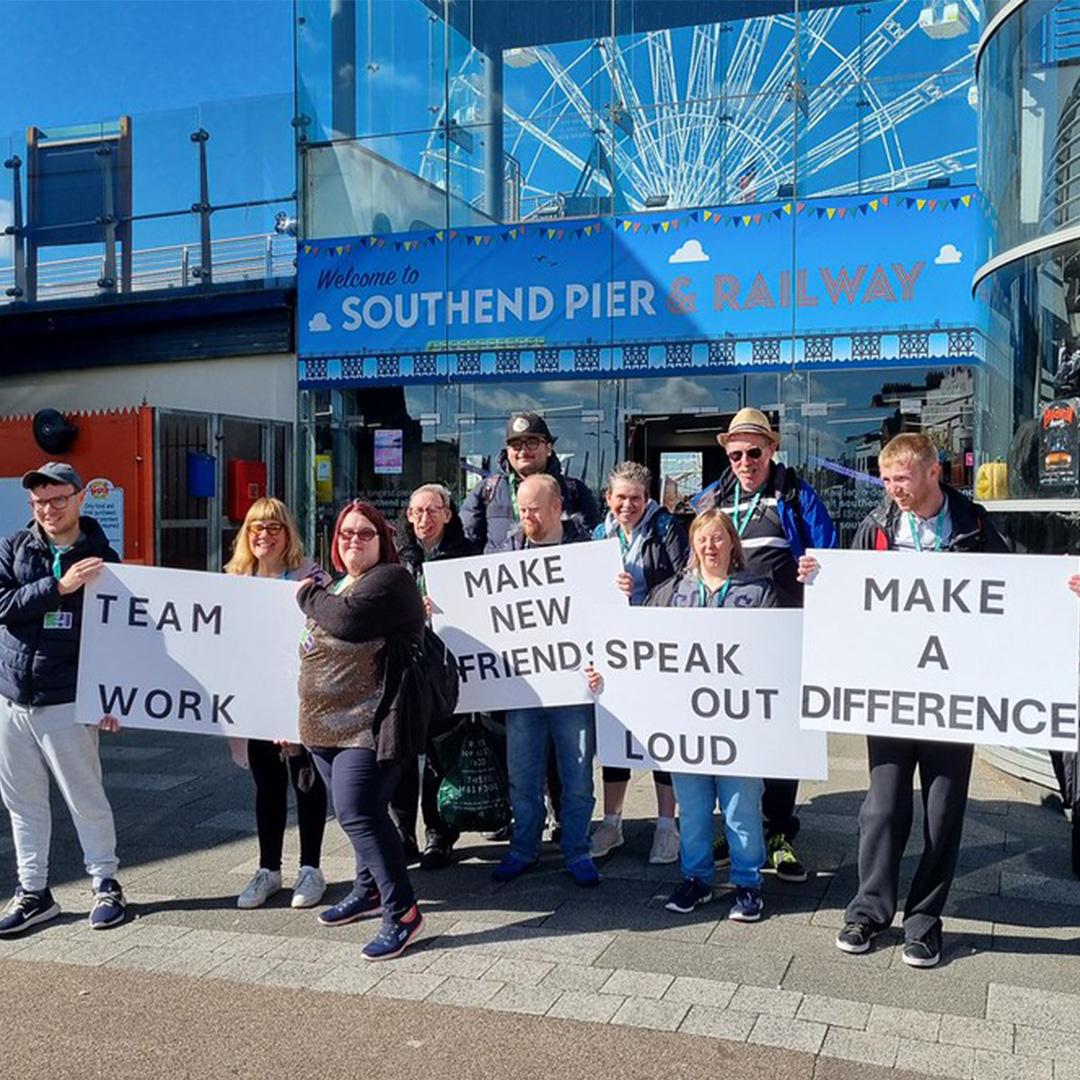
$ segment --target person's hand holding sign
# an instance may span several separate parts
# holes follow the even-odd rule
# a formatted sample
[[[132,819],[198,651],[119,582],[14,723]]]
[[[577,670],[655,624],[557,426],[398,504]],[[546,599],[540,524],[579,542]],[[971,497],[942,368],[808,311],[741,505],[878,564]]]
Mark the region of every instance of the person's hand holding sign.
[[[632,598],[633,590],[633,581],[631,576],[627,571],[622,571],[616,577],[616,585],[628,598]]]
[[[814,557],[804,554],[798,559],[797,580],[801,583],[806,584],[811,582],[820,569],[820,564]]]
[[[104,564],[102,559],[97,556],[80,560],[71,565],[58,581],[58,591],[62,596],[74,593],[96,577]]]
[[[591,662],[584,668],[584,672],[590,692],[595,695],[601,691],[603,687],[603,678]]]
[[[1080,574],[1073,574],[1068,580],[1067,584],[1069,589],[1078,597],[1080,597]]]
[[[119,721],[116,717],[109,715],[104,715],[98,723],[98,730],[112,734],[119,732],[121,726]]]

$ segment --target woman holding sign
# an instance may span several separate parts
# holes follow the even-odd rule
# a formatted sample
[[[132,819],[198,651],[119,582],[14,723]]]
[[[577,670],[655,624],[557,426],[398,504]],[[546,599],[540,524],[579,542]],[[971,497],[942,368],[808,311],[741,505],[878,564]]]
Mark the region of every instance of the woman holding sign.
[[[258,908],[282,888],[282,860],[290,781],[296,795],[300,845],[300,869],[292,892],[291,907],[303,908],[315,906],[325,893],[325,879],[319,866],[327,812],[326,790],[306,749],[296,744],[279,745],[270,740],[229,740],[235,761],[250,768],[256,789],[255,814],[259,845],[259,868],[236,902],[240,909]],[[250,506],[234,543],[233,554],[225,569],[226,573],[301,581],[309,578],[328,582],[329,576],[311,559],[305,558],[295,522],[286,505],[276,498],[259,498]]]
[[[399,711],[400,685],[392,685],[388,655],[424,633],[425,609],[410,572],[399,564],[391,529],[377,508],[355,499],[339,513],[332,538],[331,557],[334,568],[343,575],[330,587],[306,581],[298,590],[298,603],[309,619],[301,642],[299,689],[301,740],[310,750],[330,792],[339,821],[354,847],[357,870],[355,886],[347,898],[322,913],[319,921],[332,926],[383,914],[382,929],[362,950],[367,960],[385,960],[398,956],[414,940],[423,923],[407,873],[403,843],[389,812],[389,802],[400,780],[404,763],[411,763],[423,749],[423,724]]]
[[[761,869],[766,857],[761,801],[763,783],[760,778],[675,773],[672,778],[680,812],[680,857],[683,880],[665,904],[669,910],[685,914],[712,900],[716,869],[713,852],[713,815],[719,800],[731,856],[730,880],[736,891],[729,918],[749,923],[760,919],[763,911]],[[717,508],[700,514],[689,527],[690,561],[686,571],[653,590],[645,601],[647,606],[697,608],[744,608],[777,607],[777,597],[771,582],[745,572],[745,558],[739,536],[729,518]],[[601,688],[601,675],[591,665],[586,672],[593,692]]]

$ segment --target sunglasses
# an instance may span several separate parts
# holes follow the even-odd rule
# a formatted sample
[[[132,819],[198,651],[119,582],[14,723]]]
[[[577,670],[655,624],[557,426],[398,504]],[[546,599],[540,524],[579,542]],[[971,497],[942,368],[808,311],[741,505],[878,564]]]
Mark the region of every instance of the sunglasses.
[[[378,533],[373,528],[363,528],[358,530],[346,529],[341,529],[338,537],[339,543],[348,543],[355,539],[363,543],[368,543],[377,537]]]
[[[762,458],[764,451],[761,447],[753,447],[746,450],[732,450],[727,452],[728,459],[735,464],[741,461],[744,455],[750,460],[758,460]]]
[[[273,521],[261,522],[251,522],[247,527],[248,534],[254,536],[264,532],[273,537],[277,536],[283,531],[284,527],[283,523]]]

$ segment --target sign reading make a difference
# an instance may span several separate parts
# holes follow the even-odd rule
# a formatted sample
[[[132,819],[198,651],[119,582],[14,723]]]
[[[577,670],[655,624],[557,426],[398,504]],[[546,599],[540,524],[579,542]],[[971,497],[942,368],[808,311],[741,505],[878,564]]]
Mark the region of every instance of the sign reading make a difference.
[[[180,732],[298,741],[297,712],[298,641],[306,620],[295,603],[295,582],[137,566],[107,566],[85,593],[75,716],[82,723],[96,723],[104,714],[115,716],[123,726]]]
[[[620,619],[628,604],[614,582],[622,567],[617,540],[539,547],[493,555],[430,562],[424,567],[426,590],[436,608],[431,625],[457,658],[461,680],[457,712],[592,703],[582,670],[588,662],[591,647],[586,613],[595,604],[618,605],[612,616]]]
[[[1076,751],[1078,740],[1078,656],[1080,652],[1080,602],[1066,587],[1067,578],[1077,570],[1077,560],[1051,556],[877,552],[813,551],[822,568],[805,590],[801,707],[801,725],[819,730],[955,742]]]
[[[678,772],[761,777],[824,779],[827,775],[827,735],[800,729],[798,718],[800,612],[791,610],[758,611],[638,608],[615,614],[595,611],[593,636],[596,667],[605,678],[596,700],[597,754],[603,765]]]

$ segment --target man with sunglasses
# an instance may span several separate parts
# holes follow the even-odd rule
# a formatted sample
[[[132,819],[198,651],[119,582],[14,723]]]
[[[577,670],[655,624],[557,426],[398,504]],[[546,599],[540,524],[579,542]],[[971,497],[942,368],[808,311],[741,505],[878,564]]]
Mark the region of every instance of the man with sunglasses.
[[[741,539],[747,562],[746,571],[774,582],[780,607],[797,608],[803,604],[803,587],[798,580],[798,561],[807,548],[835,548],[839,540],[832,518],[815,492],[791,467],[773,461],[781,440],[764,413],[754,408],[742,408],[733,418],[726,431],[716,436],[726,453],[728,465],[721,477],[692,500],[698,513],[715,506],[721,508],[731,519]],[[767,865],[772,867],[780,880],[797,883],[806,882],[808,873],[797,857],[791,843],[801,826],[795,812],[798,780],[766,778],[762,804],[768,851]]]
[[[85,495],[81,478],[69,463],[50,462],[22,476],[22,486],[28,490],[33,519],[28,527],[0,540],[0,795],[11,817],[19,881],[14,897],[0,917],[0,935],[14,934],[58,916],[60,909],[48,887],[51,823],[49,781],[50,772],[71,812],[93,886],[94,902],[89,918],[91,929],[105,929],[125,921],[125,900],[116,876],[118,866],[113,813],[103,788],[97,729],[76,722],[74,706],[84,587],[98,575],[104,562],[119,562],[97,521],[80,513]],[[115,731],[115,720],[104,718],[101,727]]]

